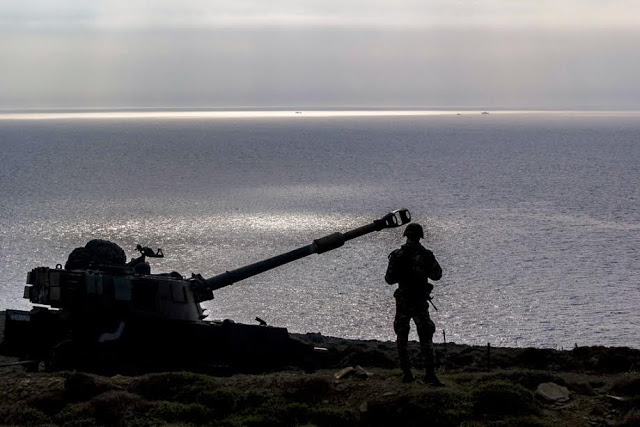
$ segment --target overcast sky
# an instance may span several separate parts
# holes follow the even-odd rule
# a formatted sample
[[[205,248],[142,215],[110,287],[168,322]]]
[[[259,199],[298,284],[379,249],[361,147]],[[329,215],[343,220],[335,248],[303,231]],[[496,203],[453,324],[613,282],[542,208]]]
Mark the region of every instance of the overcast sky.
[[[0,108],[170,107],[483,107],[640,109],[640,0],[245,0],[16,0],[2,0],[0,10]]]

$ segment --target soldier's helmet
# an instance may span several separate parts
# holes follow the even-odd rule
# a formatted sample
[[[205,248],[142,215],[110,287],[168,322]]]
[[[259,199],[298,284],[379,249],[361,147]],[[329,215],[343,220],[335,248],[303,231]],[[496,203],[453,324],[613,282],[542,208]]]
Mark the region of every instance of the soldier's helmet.
[[[421,225],[417,223],[411,223],[406,226],[406,227],[403,234],[404,237],[423,238],[424,238],[424,234],[423,229]]]

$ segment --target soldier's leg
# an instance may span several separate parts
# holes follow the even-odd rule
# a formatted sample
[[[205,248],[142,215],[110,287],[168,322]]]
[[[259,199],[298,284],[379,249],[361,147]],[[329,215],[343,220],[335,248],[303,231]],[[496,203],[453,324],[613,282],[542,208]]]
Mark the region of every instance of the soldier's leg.
[[[425,382],[435,385],[442,386],[445,385],[439,380],[435,374],[435,352],[433,344],[433,336],[436,330],[434,322],[430,318],[427,311],[422,311],[420,314],[414,317],[420,342],[425,365]]]
[[[435,367],[435,354],[433,344],[433,336],[435,332],[435,324],[430,318],[427,312],[423,312],[414,317],[423,355],[425,367],[431,369]]]
[[[403,381],[409,381],[413,380],[413,376],[411,373],[411,364],[408,351],[408,340],[410,329],[410,320],[411,318],[402,305],[402,304],[396,301],[396,313],[394,321],[394,330],[397,336],[397,341],[396,341],[400,365],[403,372]]]

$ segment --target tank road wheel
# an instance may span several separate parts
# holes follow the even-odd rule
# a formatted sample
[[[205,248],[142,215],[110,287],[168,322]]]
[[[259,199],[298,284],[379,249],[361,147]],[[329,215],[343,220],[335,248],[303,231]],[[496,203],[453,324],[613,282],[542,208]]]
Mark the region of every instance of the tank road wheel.
[[[44,363],[40,358],[36,357],[30,357],[33,355],[28,354],[24,359],[24,361],[33,361],[30,363],[25,363],[23,366],[24,371],[31,373],[36,373],[43,370],[45,364]]]
[[[57,343],[50,349],[44,365],[45,370],[49,372],[52,371],[56,371],[66,369],[75,366],[75,360],[76,352],[75,347],[71,339],[66,339]]]

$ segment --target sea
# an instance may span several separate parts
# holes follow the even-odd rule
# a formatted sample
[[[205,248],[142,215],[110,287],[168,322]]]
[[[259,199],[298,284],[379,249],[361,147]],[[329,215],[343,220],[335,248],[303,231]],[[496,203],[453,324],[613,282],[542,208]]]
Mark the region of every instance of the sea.
[[[433,341],[463,344],[564,349],[587,345],[640,347],[640,111],[480,111],[372,110],[112,111],[0,112],[0,309],[31,307],[23,297],[26,273],[34,267],[64,265],[70,251],[95,238],[114,240],[133,258],[137,244],[163,250],[165,258],[151,260],[153,273],[176,271],[189,278],[192,272],[209,277],[310,244],[316,238],[366,225],[395,209],[406,207],[427,232],[423,244],[433,250],[445,273],[435,286],[431,315],[438,329]],[[355,339],[393,340],[394,288],[383,281],[388,254],[403,243],[401,227],[364,235],[333,251],[307,257],[216,291],[214,300],[203,303],[211,319],[228,319],[253,324],[256,317],[298,333],[310,332]]]

